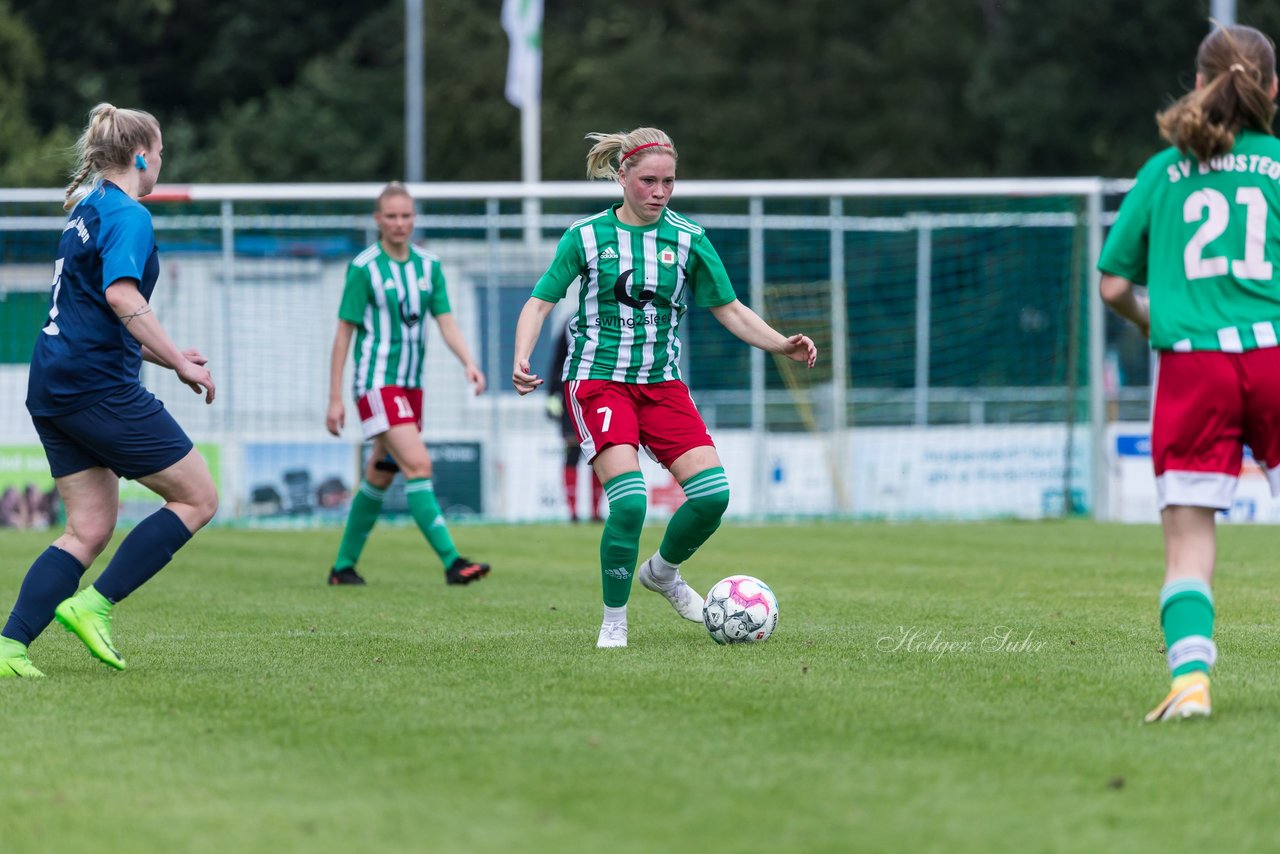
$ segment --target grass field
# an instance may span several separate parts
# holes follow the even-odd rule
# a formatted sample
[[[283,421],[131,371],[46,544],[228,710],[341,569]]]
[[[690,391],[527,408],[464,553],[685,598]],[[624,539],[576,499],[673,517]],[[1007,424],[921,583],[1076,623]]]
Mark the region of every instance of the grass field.
[[[449,852],[1265,850],[1275,841],[1274,770],[1280,748],[1275,533],[1267,528],[1225,528],[1221,536],[1214,719],[1150,728],[1138,723],[1167,687],[1155,610],[1161,571],[1159,529],[1075,523],[725,527],[686,568],[699,592],[723,575],[746,571],[768,580],[781,600],[781,623],[771,642],[755,647],[718,647],[658,597],[636,586],[630,610],[631,647],[595,650],[600,606],[595,527],[466,527],[455,531],[465,553],[492,561],[495,574],[470,588],[447,588],[414,529],[376,530],[361,568],[371,584],[360,590],[322,585],[339,533],[206,530],[160,576],[117,610],[114,634],[130,670],[110,672],[54,623],[31,651],[47,680],[0,682],[5,735],[0,744],[0,851],[313,852]],[[6,614],[25,569],[48,535],[0,533],[0,606]],[[655,547],[662,530],[649,528],[641,557]]]

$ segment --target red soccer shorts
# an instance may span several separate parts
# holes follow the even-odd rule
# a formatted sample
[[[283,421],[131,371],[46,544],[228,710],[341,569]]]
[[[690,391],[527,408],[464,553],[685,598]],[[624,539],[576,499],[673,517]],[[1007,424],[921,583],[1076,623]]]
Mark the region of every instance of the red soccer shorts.
[[[415,424],[421,431],[423,393],[421,388],[407,388],[396,386],[384,386],[365,393],[356,402],[364,438],[368,440],[387,431],[390,427],[401,424]]]
[[[566,404],[572,416],[581,445],[588,461],[611,445],[626,444],[636,447],[645,446],[659,463],[666,466],[690,449],[714,444],[685,384],[678,380],[647,384],[624,383],[608,380],[570,380],[565,385]]]
[[[1231,507],[1242,464],[1243,446],[1248,445],[1267,478],[1273,495],[1280,495],[1280,348],[1263,348],[1240,353],[1205,351],[1159,353],[1152,419],[1152,454],[1160,509],[1170,505],[1198,506],[1225,510]]]

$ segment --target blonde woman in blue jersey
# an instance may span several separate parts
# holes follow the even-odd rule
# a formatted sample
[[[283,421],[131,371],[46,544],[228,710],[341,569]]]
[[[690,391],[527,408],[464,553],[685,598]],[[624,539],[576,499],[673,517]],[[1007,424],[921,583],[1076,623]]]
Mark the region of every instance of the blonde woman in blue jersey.
[[[729,502],[729,486],[718,453],[680,375],[678,325],[690,302],[706,308],[734,335],[748,344],[813,366],[818,355],[814,343],[805,335],[782,336],[737,299],[721,260],[701,227],[667,208],[675,185],[677,154],[671,139],[661,129],[639,128],[629,132],[588,135],[595,143],[587,155],[588,177],[614,179],[622,186],[623,202],[573,224],[563,236],[551,266],[536,285],[518,320],[512,381],[519,394],[529,394],[545,381],[532,372],[529,360],[546,317],[576,279],[582,281],[577,311],[570,324],[571,343],[563,371],[565,398],[583,448],[604,488],[609,507],[600,547],[604,613],[596,645],[604,649],[628,646],[627,603],[634,575],[644,587],[664,595],[682,617],[702,622],[702,598],[682,579],[679,569],[718,527]],[[671,518],[658,551],[636,571],[640,535],[647,508],[647,490],[640,471],[638,449],[643,445],[679,482],[687,499]]]
[[[158,572],[215,513],[219,497],[205,461],[167,410],[139,381],[143,359],[174,370],[180,380],[212,404],[216,387],[199,351],[175,347],[149,305],[161,269],[150,214],[137,200],[153,191],[163,163],[160,126],[149,113],[101,104],[96,106],[77,145],[78,160],[65,205],[71,211],[61,235],[51,291],[50,310],[33,353],[26,401],[66,511],[66,531],[33,562],[0,638],[0,677],[36,677],[43,675],[30,663],[26,647],[55,618],[83,641],[94,657],[121,671],[126,663],[114,646],[110,628],[112,608]],[[164,506],[132,528],[99,578],[77,594],[80,577],[110,542],[118,517],[120,476],[136,480],[166,500]]]
[[[451,312],[439,259],[411,243],[415,219],[414,203],[404,184],[392,181],[379,194],[374,215],[380,238],[349,265],[331,357],[329,402],[325,425],[332,435],[339,436],[346,418],[341,385],[345,363],[354,338],[354,396],[364,438],[373,443],[362,482],[353,499],[338,554],[327,581],[331,585],[365,585],[355,566],[380,512],[385,494],[398,470],[406,479],[406,497],[412,517],[443,564],[446,584],[463,585],[487,576],[490,566],[459,556],[433,490],[431,457],[421,438],[423,418],[423,367],[426,350],[426,316],[433,316],[444,341],[463,366],[467,379],[479,396],[485,389],[485,378],[471,356],[464,337]]]
[[[1275,273],[1280,261],[1280,144],[1271,131],[1277,91],[1275,48],[1268,36],[1248,26],[1216,27],[1199,45],[1195,89],[1157,116],[1161,135],[1173,145],[1145,163],[1118,214],[1099,261],[1102,296],[1112,309],[1146,333],[1159,359],[1154,391],[1151,444],[1165,544],[1165,573],[1159,608],[1173,684],[1164,700],[1145,717],[1150,722],[1210,715],[1209,671],[1217,657],[1211,584],[1215,566],[1215,513],[1231,508],[1246,444],[1265,471],[1273,494],[1280,494],[1280,298]]]

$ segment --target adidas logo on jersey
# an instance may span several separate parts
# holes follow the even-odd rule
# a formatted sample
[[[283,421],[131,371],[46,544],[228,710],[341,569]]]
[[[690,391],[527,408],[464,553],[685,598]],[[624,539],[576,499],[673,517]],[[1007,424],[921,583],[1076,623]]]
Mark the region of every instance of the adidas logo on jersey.
[[[601,260],[617,260],[619,256],[616,250],[612,246],[608,246],[600,253],[599,258]]]

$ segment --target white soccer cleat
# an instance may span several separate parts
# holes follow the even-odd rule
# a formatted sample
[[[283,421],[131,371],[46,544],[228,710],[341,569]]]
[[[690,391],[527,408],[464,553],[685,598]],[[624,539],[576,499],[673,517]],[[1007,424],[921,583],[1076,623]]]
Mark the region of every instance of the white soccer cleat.
[[[628,630],[626,622],[607,622],[602,623],[596,646],[600,648],[627,648],[627,638]]]
[[[644,587],[665,596],[679,614],[687,620],[703,623],[703,597],[696,593],[682,578],[677,571],[673,581],[665,585],[661,584],[654,576],[652,568],[652,557],[638,569],[637,578]]]

